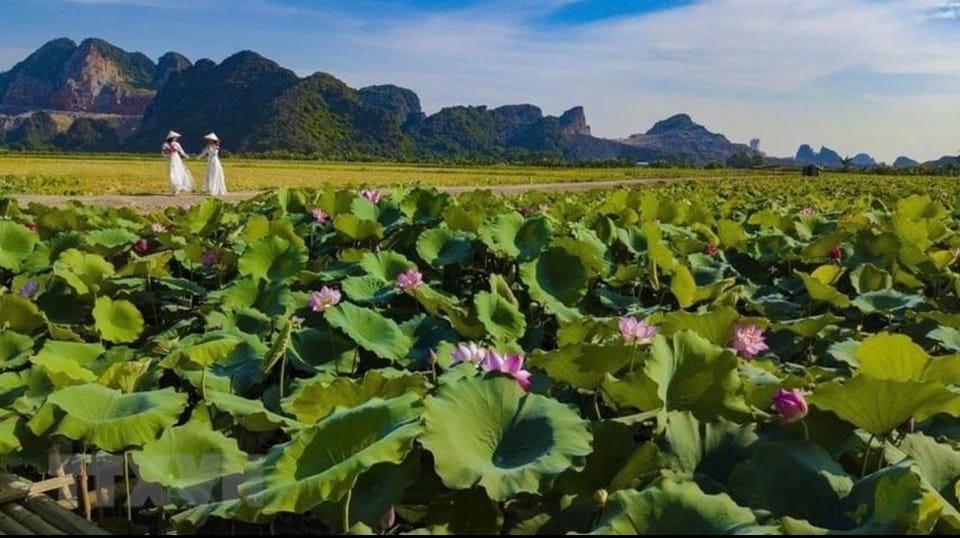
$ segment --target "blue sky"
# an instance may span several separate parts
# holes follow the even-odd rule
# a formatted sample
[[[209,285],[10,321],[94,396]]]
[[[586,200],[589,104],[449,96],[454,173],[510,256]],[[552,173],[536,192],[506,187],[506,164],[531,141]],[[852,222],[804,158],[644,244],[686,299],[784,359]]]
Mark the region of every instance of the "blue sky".
[[[826,145],[844,153],[868,152],[889,162],[902,153],[926,160],[960,150],[960,0],[268,0],[6,0],[0,15],[0,70],[7,69],[49,39],[102,37],[125,49],[141,51],[155,58],[169,50],[218,61],[241,49],[255,50],[304,76],[315,71],[328,71],[354,86],[391,82],[416,90],[429,113],[453,104],[535,103],[551,115],[582,104],[595,134],[618,138],[646,130],[656,121],[677,112],[688,112],[698,121],[738,142],[759,136],[764,150],[773,155],[791,155],[799,144]]]

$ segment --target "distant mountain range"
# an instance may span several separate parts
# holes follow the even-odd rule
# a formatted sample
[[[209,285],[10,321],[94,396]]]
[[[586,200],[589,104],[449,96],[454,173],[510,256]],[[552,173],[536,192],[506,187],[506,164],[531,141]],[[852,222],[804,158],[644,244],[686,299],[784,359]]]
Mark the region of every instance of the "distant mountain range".
[[[659,122],[644,133],[617,140],[593,137],[583,107],[573,107],[559,116],[544,115],[539,107],[525,104],[488,108],[484,106],[454,106],[426,116],[416,92],[390,84],[353,89],[330,74],[319,72],[303,78],[254,52],[242,51],[217,64],[204,58],[193,63],[178,52],[165,53],[157,62],[140,53],[126,51],[101,39],[87,39],[79,44],[64,38],[51,41],[0,76],[0,146],[16,149],[155,152],[170,128],[182,133],[187,146],[198,144],[204,134],[215,129],[229,151],[256,154],[344,159],[507,161],[588,161],[611,160],[699,164],[720,163],[758,164],[764,160],[755,147],[734,143],[694,122],[690,116],[681,113]],[[817,153],[805,144],[796,155],[796,162],[842,167],[844,160],[835,152],[824,147]],[[853,157],[852,166],[865,167],[876,164],[867,154]]]

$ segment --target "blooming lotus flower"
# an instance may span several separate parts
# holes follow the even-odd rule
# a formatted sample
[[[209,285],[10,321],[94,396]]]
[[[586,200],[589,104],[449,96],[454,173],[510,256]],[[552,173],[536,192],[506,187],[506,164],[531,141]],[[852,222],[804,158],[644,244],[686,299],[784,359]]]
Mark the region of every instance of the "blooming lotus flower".
[[[788,423],[795,422],[804,418],[808,412],[808,405],[802,393],[798,390],[785,390],[781,389],[776,392],[773,397],[773,404],[777,413],[783,421]]]
[[[762,352],[769,349],[764,337],[762,331],[757,325],[751,323],[747,324],[737,324],[734,329],[735,334],[729,345],[733,349],[739,353],[744,359],[752,359]]]
[[[621,337],[625,344],[640,345],[650,344],[654,335],[658,333],[659,329],[657,326],[648,324],[646,320],[637,320],[634,316],[620,318],[618,325]]]
[[[217,265],[220,261],[220,256],[215,250],[211,249],[206,249],[201,255],[201,261],[203,265],[207,267],[211,267]]]
[[[341,292],[334,288],[323,286],[320,290],[312,293],[309,303],[310,308],[315,312],[322,312],[338,304],[341,300]]]
[[[409,292],[414,290],[423,284],[422,274],[416,268],[410,269],[399,274],[396,279],[397,285],[403,292]]]
[[[834,247],[830,250],[830,254],[831,258],[835,260],[839,260],[842,256],[842,251],[840,246],[839,245]]]
[[[21,287],[18,293],[21,297],[31,298],[38,292],[39,288],[39,284],[33,280],[29,280]]]
[[[151,226],[151,230],[155,233],[159,234],[164,233],[167,231],[167,227],[161,223],[153,223]]]
[[[501,372],[512,376],[518,383],[521,388],[525,390],[529,389],[531,383],[530,380],[532,373],[527,370],[523,369],[524,357],[521,355],[503,355],[491,350],[480,364],[481,369],[486,372]]]
[[[319,208],[314,208],[311,213],[313,218],[316,223],[321,224],[326,223],[329,217],[324,211],[323,209]]]
[[[361,197],[368,200],[375,205],[379,203],[381,195],[377,190],[364,189],[361,193]]]
[[[148,248],[148,243],[146,239],[140,239],[135,243],[133,248],[136,252],[141,253],[146,252]]]
[[[468,363],[478,367],[488,354],[486,349],[473,342],[469,342],[471,343],[458,345],[452,353],[452,365],[463,363]]]
[[[715,244],[709,243],[704,246],[704,253],[709,256],[713,256],[717,254],[718,250],[718,248]]]

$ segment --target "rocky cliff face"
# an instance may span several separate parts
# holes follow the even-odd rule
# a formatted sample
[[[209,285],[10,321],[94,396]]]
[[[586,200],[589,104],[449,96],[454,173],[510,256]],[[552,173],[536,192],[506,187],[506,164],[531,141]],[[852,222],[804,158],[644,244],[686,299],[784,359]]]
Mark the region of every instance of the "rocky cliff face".
[[[678,114],[656,123],[647,133],[633,135],[619,142],[645,152],[646,158],[675,160],[699,164],[707,164],[711,162],[723,162],[732,155],[741,152],[751,152],[750,148],[743,144],[734,144],[721,134],[713,133],[700,124],[695,123],[688,114]]]
[[[819,152],[814,151],[811,146],[804,144],[798,150],[794,160],[801,164],[812,164],[827,167],[838,167],[842,166],[842,159],[836,151],[826,147],[821,147]]]

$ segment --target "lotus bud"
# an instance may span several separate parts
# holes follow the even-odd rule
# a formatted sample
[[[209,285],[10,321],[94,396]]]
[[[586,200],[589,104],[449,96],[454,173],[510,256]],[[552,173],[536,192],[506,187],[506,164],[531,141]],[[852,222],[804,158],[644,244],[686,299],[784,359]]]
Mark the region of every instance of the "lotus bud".
[[[608,500],[608,493],[606,489],[601,489],[596,490],[593,495],[593,498],[596,504],[600,507],[604,507]]]
[[[833,247],[830,251],[830,255],[832,259],[837,260],[841,259],[842,255],[842,251],[841,247],[838,245]]]
[[[808,405],[802,393],[798,390],[785,390],[781,389],[776,392],[773,397],[773,404],[777,413],[783,421],[788,423],[795,422],[804,418],[808,412]]]
[[[395,525],[396,521],[396,512],[394,506],[391,505],[389,509],[385,512],[381,519],[380,523],[380,527],[382,531],[386,531],[390,529]]]
[[[148,243],[146,239],[139,239],[134,245],[134,250],[139,253],[147,252],[148,248]]]
[[[704,253],[709,256],[713,256],[717,254],[718,250],[718,249],[717,245],[710,243],[709,243],[704,246]]]

